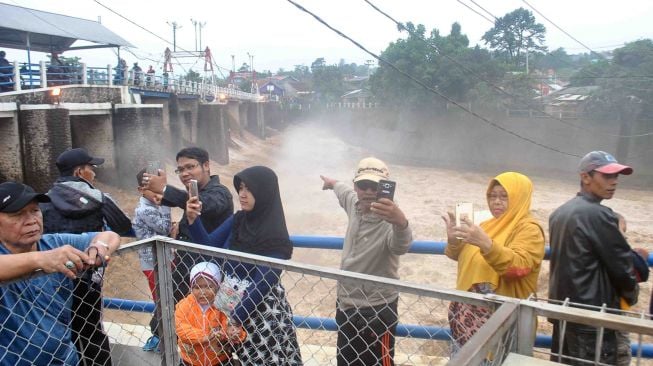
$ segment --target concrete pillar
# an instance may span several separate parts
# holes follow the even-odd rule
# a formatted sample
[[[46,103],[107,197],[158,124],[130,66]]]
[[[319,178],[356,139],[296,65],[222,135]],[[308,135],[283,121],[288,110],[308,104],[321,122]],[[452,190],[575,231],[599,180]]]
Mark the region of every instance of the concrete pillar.
[[[20,71],[18,62],[14,61],[13,64],[13,70],[14,84],[13,86],[15,91],[20,91],[22,86],[21,83]]]
[[[24,173],[24,182],[33,187],[36,191],[43,192],[47,191],[59,175],[55,162],[58,155],[72,146],[70,123],[68,109],[61,108],[57,105],[21,105],[19,115],[19,126],[22,144],[22,149]]]
[[[121,104],[116,104],[114,108],[113,127],[115,142],[115,157],[117,168],[116,180],[123,188],[132,188],[136,183],[136,175],[141,169],[146,167],[147,162],[153,160],[162,160],[170,155],[169,149],[161,144],[162,138],[162,105],[150,104],[145,105]]]
[[[97,174],[97,180],[104,183],[118,183],[115,179],[117,166],[115,156],[116,151],[114,143],[114,135],[112,121],[112,116],[109,114],[98,114],[96,115],[70,115],[71,134],[72,144],[73,147],[83,147],[93,156],[104,158],[105,162],[96,170]]]
[[[210,155],[211,159],[221,164],[228,164],[229,160],[228,145],[228,129],[224,118],[226,106],[213,104],[200,104],[198,112],[198,133],[199,137],[198,141],[199,145],[207,149]]]
[[[236,101],[229,101],[225,109],[225,118],[226,124],[232,132],[236,133],[240,135],[241,133],[241,125],[240,102]]]
[[[87,64],[86,66],[86,63],[81,63],[82,71],[81,69],[82,75],[82,85],[88,85]]]
[[[16,103],[0,103],[0,183],[7,181],[23,181],[22,158],[20,147],[20,138],[18,122],[17,108]]]
[[[47,86],[47,69],[45,61],[40,61],[40,78],[41,88],[46,88]]]
[[[260,138],[265,139],[266,135],[266,131],[265,112],[264,114],[265,107],[265,103],[253,103],[255,107],[256,113],[255,117],[256,119],[256,123],[257,133],[256,133]]]

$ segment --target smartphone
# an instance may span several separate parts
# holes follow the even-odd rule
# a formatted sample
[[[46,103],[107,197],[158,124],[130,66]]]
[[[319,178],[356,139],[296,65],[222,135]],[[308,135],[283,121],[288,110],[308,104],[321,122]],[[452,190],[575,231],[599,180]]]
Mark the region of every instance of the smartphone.
[[[391,200],[393,200],[396,186],[396,182],[388,180],[380,180],[378,184],[377,193],[377,200],[381,198],[387,198]]]
[[[159,161],[148,161],[147,165],[146,172],[151,175],[159,175],[159,170],[161,167],[161,165]]]
[[[473,222],[474,220],[474,213],[473,204],[470,202],[461,202],[456,204],[455,209],[455,216],[456,226],[460,226],[463,223],[462,218],[466,217],[469,220]]]
[[[189,183],[189,196],[190,198],[198,196],[198,184],[197,180],[193,179],[191,179]]]

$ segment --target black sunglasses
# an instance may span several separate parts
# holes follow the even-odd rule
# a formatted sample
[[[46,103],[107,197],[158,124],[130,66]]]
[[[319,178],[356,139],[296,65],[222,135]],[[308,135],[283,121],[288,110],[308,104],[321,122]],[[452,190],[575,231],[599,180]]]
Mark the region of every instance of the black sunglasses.
[[[363,191],[364,191],[368,190],[377,191],[378,187],[378,183],[373,181],[367,180],[363,180],[355,182],[355,186],[359,189]]]

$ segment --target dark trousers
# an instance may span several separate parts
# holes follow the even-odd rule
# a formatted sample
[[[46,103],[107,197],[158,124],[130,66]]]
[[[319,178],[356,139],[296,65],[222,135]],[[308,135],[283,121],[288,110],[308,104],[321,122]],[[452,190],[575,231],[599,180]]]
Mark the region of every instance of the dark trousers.
[[[102,328],[102,306],[101,285],[92,282],[88,275],[76,280],[73,295],[71,328],[72,332],[72,339],[76,347],[80,361],[79,365],[86,366],[111,366],[110,346],[108,338]]]
[[[562,352],[562,356],[569,356],[593,362],[596,354],[597,330],[579,330],[572,326],[568,323],[565,331],[563,345],[560,351],[559,342],[561,335],[561,326],[559,322],[555,322],[553,330],[552,343],[550,360],[552,361],[570,365],[587,365],[587,362],[576,361],[563,357],[559,357],[556,353]],[[605,363],[613,365],[622,363],[618,361],[617,333],[613,330],[605,329],[602,342],[599,361]]]
[[[394,365],[394,354],[395,332],[398,320],[397,309],[398,299],[391,303],[372,307],[342,310],[338,307],[336,313],[336,321],[338,326],[337,349],[337,366],[351,365],[370,366],[376,365],[389,366]]]

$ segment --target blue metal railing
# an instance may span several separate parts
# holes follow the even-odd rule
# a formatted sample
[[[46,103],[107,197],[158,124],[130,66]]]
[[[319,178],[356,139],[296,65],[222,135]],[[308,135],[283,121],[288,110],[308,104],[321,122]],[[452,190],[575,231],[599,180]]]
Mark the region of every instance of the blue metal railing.
[[[344,239],[340,237],[292,235],[291,238],[295,248],[327,249],[336,250],[342,250]],[[444,255],[444,252],[447,244],[446,242],[430,241],[413,241],[409,253],[422,254]],[[647,262],[649,267],[653,267],[653,252],[648,257]],[[545,260],[548,260],[550,256],[550,247],[545,247]]]
[[[406,324],[397,324],[396,336],[401,337],[408,337],[420,339],[448,341],[451,340],[451,333],[449,328],[433,326],[425,326]],[[104,308],[109,309],[150,313],[154,312],[155,306],[154,302],[130,300],[115,298],[103,298]],[[313,317],[294,315],[293,322],[297,328],[330,331],[337,331],[337,324],[334,318]],[[535,347],[544,348],[551,348],[552,340],[551,336],[543,334],[536,334]],[[653,344],[641,344],[641,355],[645,358],[653,358]],[[631,343],[631,352],[634,357],[639,353],[639,347],[637,343]]]

